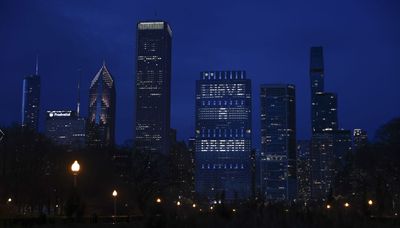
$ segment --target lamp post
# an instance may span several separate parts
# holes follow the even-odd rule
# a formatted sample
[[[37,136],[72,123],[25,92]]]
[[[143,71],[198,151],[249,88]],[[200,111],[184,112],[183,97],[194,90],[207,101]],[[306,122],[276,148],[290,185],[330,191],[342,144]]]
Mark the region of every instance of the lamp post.
[[[112,195],[114,199],[114,217],[116,217],[117,213],[117,208],[116,204],[117,196],[118,194],[116,190],[115,189],[112,193]]]
[[[369,206],[371,206],[375,203],[371,200],[369,200],[368,203]]]
[[[74,187],[77,187],[77,176],[80,170],[80,165],[76,159],[73,164],[71,166],[71,171],[73,172],[74,180]]]

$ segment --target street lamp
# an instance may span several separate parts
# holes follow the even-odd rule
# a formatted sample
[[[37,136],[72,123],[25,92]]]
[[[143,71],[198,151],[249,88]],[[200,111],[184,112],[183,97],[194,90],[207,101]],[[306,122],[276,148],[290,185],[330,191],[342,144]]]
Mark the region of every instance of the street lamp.
[[[8,198],[7,202],[10,203],[12,202],[12,198]]]
[[[177,206],[179,206],[181,205],[180,201],[177,201],[176,205],[177,203]]]
[[[74,180],[74,187],[78,186],[77,185],[77,176],[80,170],[80,165],[76,159],[73,164],[71,166],[71,171],[73,172]]]
[[[330,203],[329,205],[328,203],[326,206],[327,209],[330,209],[331,207]]]
[[[350,206],[350,205],[347,201],[344,205],[345,208],[349,208]]]
[[[118,194],[116,190],[115,189],[112,193],[112,195],[114,199],[114,217],[116,217],[117,213],[116,202],[117,196]]]
[[[369,206],[371,206],[375,203],[371,200],[369,200],[368,203]]]
[[[194,202],[192,206],[193,208],[197,208],[195,207],[197,206]]]
[[[156,203],[160,204],[161,202],[161,198],[157,198],[156,201]]]

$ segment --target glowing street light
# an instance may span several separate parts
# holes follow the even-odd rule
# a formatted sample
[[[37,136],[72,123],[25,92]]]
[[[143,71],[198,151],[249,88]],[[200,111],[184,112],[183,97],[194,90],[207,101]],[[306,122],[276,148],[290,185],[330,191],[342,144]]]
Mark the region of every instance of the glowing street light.
[[[233,212],[237,212],[236,211],[235,207],[234,209],[232,209]]]
[[[192,205],[193,208],[196,208],[197,205],[194,203]]]
[[[350,205],[347,201],[344,205],[345,208],[349,208],[350,206]]]
[[[114,199],[114,217],[116,217],[117,213],[116,203],[117,197],[118,194],[116,190],[115,189],[112,193],[112,195]]]
[[[77,176],[80,170],[80,165],[76,159],[73,164],[71,166],[71,171],[73,172],[74,180],[74,187],[78,186],[77,185]]]
[[[327,209],[330,209],[331,207],[330,203],[329,205],[328,203],[326,206]]]
[[[12,202],[12,198],[8,198],[7,202],[10,203]]]
[[[161,199],[162,198],[157,198],[156,201],[156,203],[160,204],[162,202]]]
[[[176,205],[179,206],[181,205],[180,201],[177,201]]]
[[[371,200],[369,200],[368,203],[369,206],[371,206],[375,203]]]

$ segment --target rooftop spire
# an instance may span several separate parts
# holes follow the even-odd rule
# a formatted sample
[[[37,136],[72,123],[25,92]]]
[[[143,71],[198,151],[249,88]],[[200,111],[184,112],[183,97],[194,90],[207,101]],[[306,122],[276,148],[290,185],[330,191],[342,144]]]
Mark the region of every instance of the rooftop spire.
[[[105,67],[106,66],[105,59],[103,59],[103,67]]]
[[[38,55],[36,55],[36,63],[35,74],[38,75],[39,62]]]

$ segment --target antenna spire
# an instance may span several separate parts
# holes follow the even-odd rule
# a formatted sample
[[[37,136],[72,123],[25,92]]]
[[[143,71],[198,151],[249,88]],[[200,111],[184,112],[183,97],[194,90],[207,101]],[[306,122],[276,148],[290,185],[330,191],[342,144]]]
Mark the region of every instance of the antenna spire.
[[[36,66],[35,71],[36,75],[40,75],[38,74],[39,64],[39,59],[37,54],[36,57]]]

